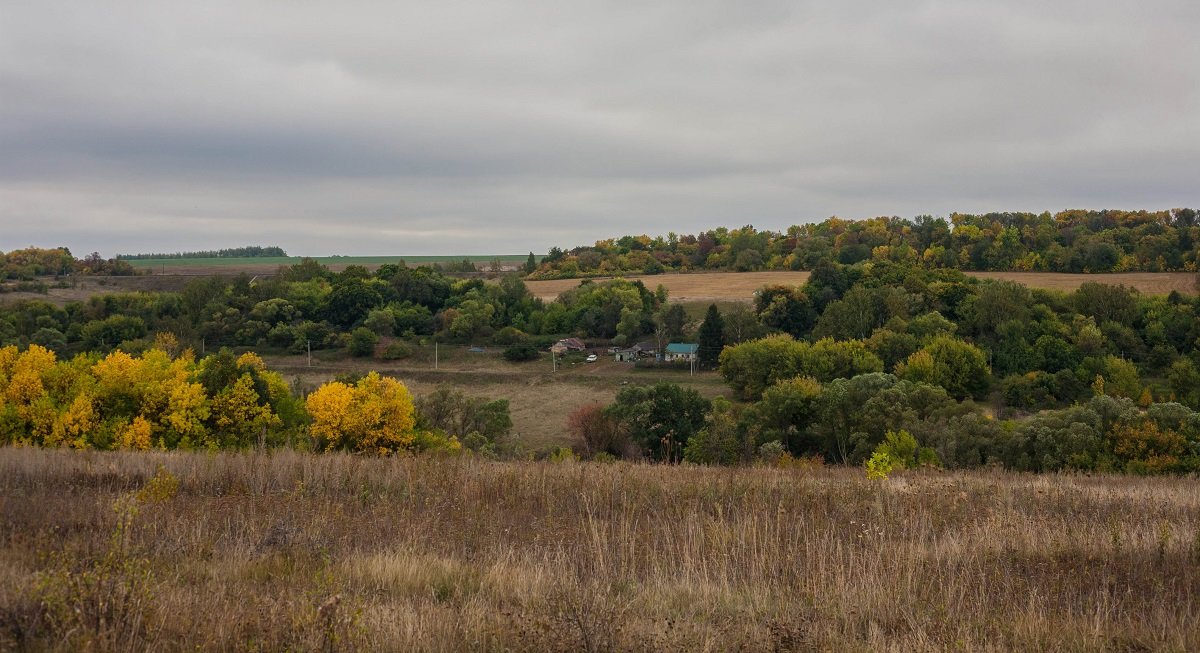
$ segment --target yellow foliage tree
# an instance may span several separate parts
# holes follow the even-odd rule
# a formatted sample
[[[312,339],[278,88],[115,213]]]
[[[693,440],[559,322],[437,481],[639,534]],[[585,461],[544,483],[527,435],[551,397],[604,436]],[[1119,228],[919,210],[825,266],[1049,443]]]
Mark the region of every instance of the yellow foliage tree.
[[[90,437],[100,425],[100,419],[95,407],[93,397],[87,393],[79,393],[73,400],[66,410],[61,413],[55,423],[52,436],[57,443],[65,444],[78,449],[88,448],[91,444]]]
[[[244,373],[232,386],[223,390],[212,399],[210,412],[215,433],[211,433],[206,442],[209,446],[222,447],[248,447],[256,436],[264,434],[266,429],[280,423],[278,416],[274,414],[269,405],[259,405],[260,398],[249,375]]]
[[[185,439],[194,443],[204,441],[206,433],[204,422],[210,417],[209,403],[203,387],[199,383],[185,382],[176,385],[170,390],[167,409],[162,417],[161,425],[172,433],[173,443]]]
[[[313,421],[309,432],[323,442],[326,450],[341,449],[384,455],[406,449],[414,443],[415,418],[412,397],[405,386],[395,379],[372,372],[352,386],[337,382],[324,384],[307,398],[306,406]]]
[[[38,345],[31,345],[25,352],[21,353],[12,361],[8,384],[5,394],[7,399],[15,404],[22,405],[28,405],[46,393],[42,380],[43,375],[53,369],[57,363],[55,353]]]
[[[152,432],[152,424],[141,416],[136,416],[130,424],[122,429],[119,436],[118,441],[120,448],[127,449],[145,450],[150,448]]]
[[[1171,429],[1160,429],[1153,420],[1143,419],[1135,422],[1122,424],[1115,428],[1110,436],[1113,452],[1123,464],[1125,471],[1129,472],[1154,474],[1175,471],[1179,468],[1181,459],[1188,451],[1187,439],[1181,434]]]

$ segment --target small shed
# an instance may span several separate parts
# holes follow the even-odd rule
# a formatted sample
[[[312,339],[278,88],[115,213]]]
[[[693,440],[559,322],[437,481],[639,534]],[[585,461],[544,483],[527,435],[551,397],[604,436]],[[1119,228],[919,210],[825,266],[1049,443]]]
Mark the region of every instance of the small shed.
[[[634,345],[631,349],[640,355],[647,356],[655,356],[658,351],[658,345],[653,341],[644,341]]]
[[[638,350],[631,348],[625,349],[617,349],[614,353],[615,361],[620,362],[635,362],[639,356]]]

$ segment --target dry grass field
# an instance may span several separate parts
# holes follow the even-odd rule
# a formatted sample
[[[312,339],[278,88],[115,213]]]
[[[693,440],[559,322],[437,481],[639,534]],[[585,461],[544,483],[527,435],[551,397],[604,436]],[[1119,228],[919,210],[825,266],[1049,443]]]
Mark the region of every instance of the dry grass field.
[[[491,463],[472,459],[371,459],[341,455],[75,452],[0,448],[0,650],[191,651],[253,650],[836,651],[1200,651],[1200,488],[1193,479],[1007,475],[999,473],[910,474],[869,482],[857,469],[696,468],[622,464]]]
[[[802,271],[776,271],[770,272],[732,273],[726,272],[632,276],[627,278],[641,280],[651,290],[661,284],[666,287],[672,300],[685,302],[738,301],[752,302],[754,292],[767,284],[800,285],[807,281],[810,273]],[[1174,290],[1187,295],[1197,295],[1197,275],[1193,273],[1138,273],[1080,274],[1021,272],[966,272],[973,277],[1011,280],[1031,287],[1065,291],[1072,291],[1087,281],[1134,287],[1144,294],[1165,295]],[[534,295],[548,301],[557,297],[561,292],[578,286],[581,280],[577,279],[526,281],[527,286]]]
[[[1146,295],[1166,295],[1173,291],[1186,295],[1198,295],[1198,275],[1194,273],[1180,273],[1176,272],[1156,273],[1142,272],[1095,274],[1078,274],[1023,272],[967,272],[971,276],[983,279],[1000,279],[1012,281],[1031,287],[1063,291],[1072,291],[1078,288],[1082,283],[1091,281],[1112,285],[1122,285],[1134,288]]]

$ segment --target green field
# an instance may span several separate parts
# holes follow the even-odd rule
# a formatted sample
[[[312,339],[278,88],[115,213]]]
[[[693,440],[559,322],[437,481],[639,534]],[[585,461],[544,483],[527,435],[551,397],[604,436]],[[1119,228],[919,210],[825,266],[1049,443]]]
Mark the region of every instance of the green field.
[[[287,257],[239,257],[131,259],[126,261],[135,268],[212,267],[223,267],[257,265],[292,265],[300,262],[305,258],[311,258],[325,265],[352,265],[375,266],[404,261],[410,264],[420,264],[456,262],[466,259],[476,264],[487,264],[495,260],[505,263],[525,263],[529,254],[502,254],[498,255],[399,256],[340,256],[306,257],[291,256]]]

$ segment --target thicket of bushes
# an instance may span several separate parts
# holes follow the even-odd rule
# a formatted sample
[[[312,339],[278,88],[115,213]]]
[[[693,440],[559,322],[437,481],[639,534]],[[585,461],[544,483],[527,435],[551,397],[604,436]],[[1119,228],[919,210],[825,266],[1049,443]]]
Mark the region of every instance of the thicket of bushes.
[[[318,451],[342,450],[381,454],[427,451],[455,452],[466,446],[493,456],[504,452],[511,427],[507,401],[487,401],[442,388],[416,403],[401,382],[374,374],[331,381],[302,397],[252,352],[236,356],[227,350],[197,360],[190,350],[180,351],[170,336],[160,336],[156,346],[137,356],[122,352],[82,354],[68,360],[58,360],[53,352],[35,344],[23,351],[11,346],[0,348],[0,445],[60,446],[82,449],[244,449],[249,447],[286,446]]]

